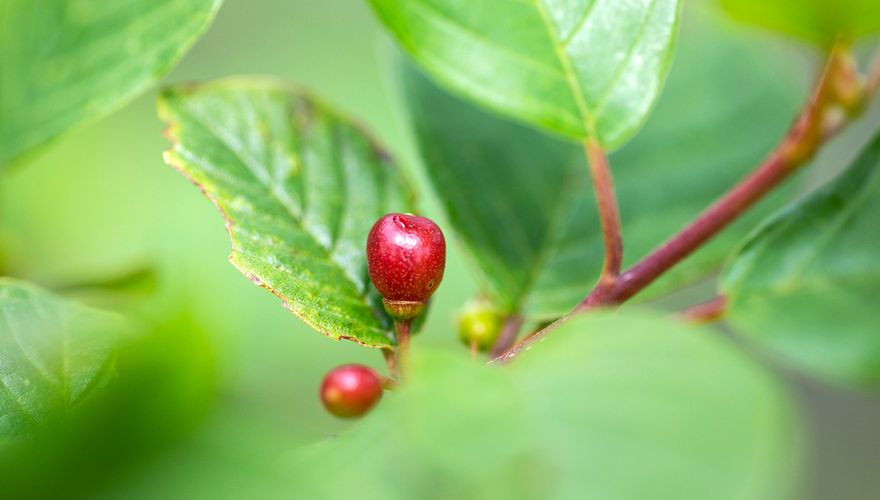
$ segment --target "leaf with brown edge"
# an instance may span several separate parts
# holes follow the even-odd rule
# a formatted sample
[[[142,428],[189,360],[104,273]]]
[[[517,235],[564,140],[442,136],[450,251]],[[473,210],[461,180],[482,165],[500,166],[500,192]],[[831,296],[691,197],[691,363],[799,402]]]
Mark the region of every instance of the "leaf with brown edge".
[[[373,348],[393,346],[391,322],[366,274],[365,238],[375,220],[386,212],[409,211],[413,197],[387,156],[362,130],[324,104],[298,90],[271,81],[255,79],[229,79],[199,85],[167,89],[159,98],[159,116],[170,125],[166,133],[174,145],[164,155],[165,161],[198,186],[222,213],[232,244],[230,262],[250,280],[281,298],[285,306],[313,328],[334,339],[348,339]]]

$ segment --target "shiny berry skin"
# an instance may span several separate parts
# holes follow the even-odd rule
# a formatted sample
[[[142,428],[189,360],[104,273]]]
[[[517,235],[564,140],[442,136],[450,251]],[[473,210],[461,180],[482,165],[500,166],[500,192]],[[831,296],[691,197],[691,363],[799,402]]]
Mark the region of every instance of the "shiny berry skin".
[[[406,214],[393,213],[383,216],[374,224],[367,239],[367,258],[370,277],[382,297],[386,308],[391,315],[399,319],[409,319],[419,314],[427,301],[439,285],[444,273],[446,254],[445,239],[441,230],[434,222],[427,218]]]
[[[461,341],[467,346],[475,345],[481,351],[487,351],[494,345],[502,329],[503,319],[502,315],[489,304],[482,301],[476,301],[465,308],[458,318],[459,336]]]
[[[350,364],[337,367],[326,374],[320,388],[320,398],[327,411],[340,418],[355,418],[364,415],[381,399],[383,389],[380,377],[375,371],[368,367],[357,364]]]

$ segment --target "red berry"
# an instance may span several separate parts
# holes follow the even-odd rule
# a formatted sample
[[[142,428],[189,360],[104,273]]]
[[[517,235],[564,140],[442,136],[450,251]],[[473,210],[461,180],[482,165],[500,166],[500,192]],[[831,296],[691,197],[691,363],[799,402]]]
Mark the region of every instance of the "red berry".
[[[367,255],[369,274],[374,284],[381,295],[389,313],[400,319],[408,319],[420,313],[425,303],[437,288],[443,276],[445,266],[446,250],[445,239],[441,230],[434,222],[427,218],[406,214],[389,214],[380,218],[374,225],[369,234],[367,241]]]
[[[362,365],[354,364],[347,364],[333,369],[325,376],[320,389],[320,398],[325,408],[333,415],[343,418],[352,418],[361,416],[368,412],[381,398],[383,390],[380,376],[372,369]]]

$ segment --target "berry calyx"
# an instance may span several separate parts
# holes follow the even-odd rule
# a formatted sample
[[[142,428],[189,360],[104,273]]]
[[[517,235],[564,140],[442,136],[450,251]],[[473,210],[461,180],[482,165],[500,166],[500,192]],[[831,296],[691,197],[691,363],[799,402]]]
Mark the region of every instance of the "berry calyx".
[[[458,318],[459,339],[467,346],[474,347],[480,351],[487,351],[492,348],[498,338],[503,326],[503,317],[491,304],[485,301],[479,300],[473,302],[462,311]]]
[[[359,364],[349,364],[337,367],[326,374],[320,387],[320,399],[327,411],[340,418],[355,418],[364,415],[381,399],[383,389],[380,375],[370,368]]]
[[[374,224],[367,238],[367,256],[369,276],[382,297],[386,309],[393,318],[401,320],[411,319],[421,313],[427,301],[440,284],[445,269],[446,247],[444,235],[438,226],[429,219],[409,214],[392,213],[382,217]]]

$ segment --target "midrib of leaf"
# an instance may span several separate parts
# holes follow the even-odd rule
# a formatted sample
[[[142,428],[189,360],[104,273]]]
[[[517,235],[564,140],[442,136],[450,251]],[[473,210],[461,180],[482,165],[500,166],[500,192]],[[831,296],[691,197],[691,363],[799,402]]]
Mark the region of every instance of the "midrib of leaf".
[[[11,333],[15,330],[14,326],[6,312],[5,308],[0,307],[0,318],[7,326],[10,336],[10,340],[13,340],[16,348],[21,352],[24,359],[33,366],[36,372],[48,382],[50,386],[54,384],[48,379],[43,371],[29,358],[24,350],[21,346],[17,336]],[[35,424],[39,423],[35,416],[31,414],[29,409],[25,405],[15,394],[6,383],[0,372],[0,388],[8,395],[8,399],[13,402],[28,419]]]
[[[88,384],[80,391],[78,396],[75,398],[70,397],[68,403],[70,407],[77,404],[86,398],[99,384],[110,369],[114,364],[114,360],[113,356],[108,356],[90,380]]]
[[[596,138],[595,124],[584,99],[579,80],[573,69],[572,64],[564,45],[553,27],[545,6],[542,0],[530,0],[535,8],[550,39],[564,75],[570,92],[576,104],[585,133],[592,138]],[[580,30],[589,14],[589,11],[584,21],[579,24],[578,28],[573,30],[569,37],[575,36]],[[592,10],[595,1],[588,10]]]
[[[47,308],[47,301],[42,300],[33,304],[32,308],[46,325],[55,323],[57,319],[59,324],[58,335],[59,362],[58,371],[57,382],[53,382],[51,375],[48,371],[42,370],[35,361],[25,354],[24,348],[16,335],[16,340],[24,356],[44,377],[50,386],[57,386],[62,402],[69,405],[70,401],[69,375],[67,369],[68,343],[70,328],[69,329],[70,313],[66,311],[62,313],[55,313]]]
[[[39,422],[34,415],[32,415],[22,402],[18,400],[14,393],[8,387],[2,377],[0,377],[0,388],[8,397],[7,399],[15,404],[15,406],[19,408],[21,415],[24,415],[31,422],[35,425],[39,425]]]
[[[314,243],[325,252],[325,256],[336,265],[338,269],[359,292],[360,298],[376,321],[381,324],[370,304],[366,293],[349,275],[347,271],[336,259],[334,255],[320,240],[316,235],[309,231],[308,226],[282,198],[270,181],[272,176],[264,169],[265,181],[226,139],[200,117],[178,106],[179,113],[188,117],[195,124],[201,127],[227,149],[248,173],[264,188],[271,194],[274,199]],[[232,230],[233,226],[241,228],[237,222],[232,219],[222,207],[221,203],[205,190],[205,194],[212,200],[229,226],[228,232],[232,243],[232,262],[238,269],[252,280],[256,278],[233,257],[242,253]],[[287,299],[276,290],[270,287],[260,279],[259,284],[283,300],[285,305],[291,307]],[[327,333],[322,326],[313,323],[301,317],[305,321],[317,330]],[[367,328],[380,333],[383,336],[387,336],[387,331],[371,326]],[[182,143],[172,127],[171,132],[177,145]],[[301,165],[305,165],[301,152],[297,150],[297,158]],[[177,166],[178,169],[186,171],[186,167]],[[306,175],[304,167],[301,175]],[[329,315],[329,310],[324,312]],[[201,183],[195,183],[201,187]]]
[[[50,373],[47,372],[43,366],[34,359],[23,346],[22,342],[17,332],[20,330],[11,320],[11,319],[1,307],[0,309],[0,314],[4,319],[9,328],[14,345],[19,351],[22,357],[49,386],[57,386],[57,382],[53,378]]]

